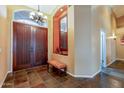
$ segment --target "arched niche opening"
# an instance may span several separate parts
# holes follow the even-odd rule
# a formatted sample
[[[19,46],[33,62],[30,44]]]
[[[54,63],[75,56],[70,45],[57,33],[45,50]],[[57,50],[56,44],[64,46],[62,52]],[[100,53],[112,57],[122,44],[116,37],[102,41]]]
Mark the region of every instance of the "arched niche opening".
[[[67,23],[68,25],[67,10],[68,6],[64,5],[66,6],[63,6],[58,9],[53,17],[53,53],[59,54],[62,55],[66,55],[67,57],[68,53],[68,27]]]

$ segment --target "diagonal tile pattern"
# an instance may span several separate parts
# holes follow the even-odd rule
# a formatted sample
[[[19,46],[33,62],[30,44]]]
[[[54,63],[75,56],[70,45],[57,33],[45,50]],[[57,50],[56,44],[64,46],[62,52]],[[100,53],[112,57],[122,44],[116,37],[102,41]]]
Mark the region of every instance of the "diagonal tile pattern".
[[[97,75],[93,78],[76,78],[69,76],[71,75],[64,76],[60,76],[53,72],[49,73],[47,71],[47,67],[45,66],[39,66],[34,68],[26,69],[14,72],[15,73],[9,73],[2,87],[5,88],[114,88],[119,88],[124,87],[124,79],[120,78],[107,74],[106,74],[102,72]],[[120,63],[124,65],[124,62]],[[115,64],[117,64],[116,61]],[[113,66],[116,67],[116,65]],[[112,69],[112,66],[111,67]]]

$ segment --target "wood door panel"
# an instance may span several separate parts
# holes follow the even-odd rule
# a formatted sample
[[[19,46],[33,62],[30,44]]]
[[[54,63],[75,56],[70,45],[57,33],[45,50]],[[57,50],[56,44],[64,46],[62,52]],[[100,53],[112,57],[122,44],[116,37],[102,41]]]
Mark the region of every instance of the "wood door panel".
[[[15,70],[31,67],[39,65],[44,64],[47,62],[47,49],[48,51],[47,46],[47,28],[38,27],[25,24],[14,22],[13,23],[13,59],[14,63],[13,64],[14,70]]]
[[[47,58],[47,29],[43,28],[42,28],[38,27],[40,28],[35,28],[35,61],[34,65],[45,64],[46,64],[47,60],[46,62]]]
[[[15,42],[13,43],[17,43],[16,44],[14,48],[15,53],[16,52],[14,56],[16,56],[16,60],[15,61],[17,62],[13,62],[16,64],[16,68],[14,69],[20,69],[24,68],[29,67],[31,66],[30,61],[30,51],[29,51],[31,40],[31,36],[30,27],[29,27],[24,24],[16,23],[14,21],[14,26],[17,28],[13,30],[15,30],[14,33],[14,37],[17,37],[13,39],[17,39],[13,41]]]

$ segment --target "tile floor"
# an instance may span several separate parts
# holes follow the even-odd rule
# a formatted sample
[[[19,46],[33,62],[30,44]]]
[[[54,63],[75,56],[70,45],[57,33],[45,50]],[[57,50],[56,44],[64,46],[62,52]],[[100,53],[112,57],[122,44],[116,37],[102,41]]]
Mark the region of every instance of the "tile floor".
[[[113,63],[108,67],[118,69],[119,70],[123,70],[124,72],[124,61],[117,61]]]
[[[45,66],[41,66],[39,67],[32,68],[30,69],[26,69],[18,71],[17,71],[13,73],[8,74],[8,75],[2,87],[5,88],[119,88],[124,87],[124,79],[116,77],[109,75],[106,74],[101,72],[93,78],[76,78],[69,76],[71,75],[63,76],[59,76],[55,73],[48,73],[47,71],[47,67]],[[124,62],[119,63],[115,62],[110,66],[108,67],[116,68],[116,65],[114,64],[121,64],[121,65],[117,65],[117,67],[122,66],[124,67]]]

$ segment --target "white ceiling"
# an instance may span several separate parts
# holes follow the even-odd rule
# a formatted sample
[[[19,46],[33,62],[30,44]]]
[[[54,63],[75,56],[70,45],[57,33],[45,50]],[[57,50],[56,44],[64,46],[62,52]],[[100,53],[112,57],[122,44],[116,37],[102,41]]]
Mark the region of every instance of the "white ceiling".
[[[51,14],[57,7],[61,7],[58,5],[40,5],[40,11],[45,12],[43,13]],[[124,16],[124,5],[112,5],[111,7],[114,12],[116,16],[117,17]],[[26,5],[29,7],[37,10],[38,8],[38,6],[36,5]]]
[[[111,5],[113,12],[114,10],[114,12],[117,18],[118,17],[124,16],[124,5],[113,5],[112,7]]]
[[[50,14],[59,6],[57,5],[40,5],[40,11],[44,12],[45,13]],[[38,9],[38,5],[26,5],[29,7],[37,10]]]

